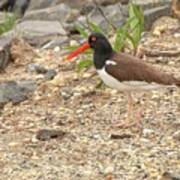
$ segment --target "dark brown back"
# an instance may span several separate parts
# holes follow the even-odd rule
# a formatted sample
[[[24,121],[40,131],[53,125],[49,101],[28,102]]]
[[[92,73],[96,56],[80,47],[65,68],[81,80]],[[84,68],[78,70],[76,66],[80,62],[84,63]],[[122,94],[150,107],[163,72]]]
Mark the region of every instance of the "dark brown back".
[[[106,71],[110,74],[111,74],[117,79],[120,81],[145,81],[150,83],[153,82],[165,85],[169,85],[178,84],[179,80],[175,79],[173,76],[157,70],[157,69],[150,65],[145,63],[141,60],[133,56],[122,53],[117,53],[113,56],[113,60],[118,64],[116,65],[110,64],[106,65]]]

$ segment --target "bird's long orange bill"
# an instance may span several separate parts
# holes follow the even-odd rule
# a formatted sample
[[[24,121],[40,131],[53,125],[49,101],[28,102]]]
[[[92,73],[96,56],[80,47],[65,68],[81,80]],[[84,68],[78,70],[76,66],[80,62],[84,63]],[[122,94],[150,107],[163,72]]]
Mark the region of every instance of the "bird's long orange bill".
[[[90,46],[88,42],[85,43],[81,46],[69,54],[66,58],[68,60],[70,60],[78,55],[86,50],[86,49],[90,48]]]

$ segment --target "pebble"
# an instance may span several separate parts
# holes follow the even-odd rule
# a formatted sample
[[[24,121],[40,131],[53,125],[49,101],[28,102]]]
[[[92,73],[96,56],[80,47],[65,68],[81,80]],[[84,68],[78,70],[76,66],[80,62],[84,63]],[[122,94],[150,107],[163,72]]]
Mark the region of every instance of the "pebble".
[[[19,144],[19,142],[11,142],[7,145],[10,147],[17,147]]]
[[[57,46],[54,48],[54,52],[59,52],[60,51],[60,47],[58,46]]]
[[[44,67],[38,64],[28,64],[26,71],[29,73],[34,73],[34,72],[39,74],[43,74],[47,72],[47,69]]]
[[[172,136],[174,139],[180,141],[180,130],[178,131],[176,131]]]
[[[144,136],[148,136],[152,134],[154,134],[154,130],[150,129],[143,129],[143,134]]]
[[[51,69],[50,69],[44,74],[44,78],[47,82],[47,80],[51,80],[55,78],[54,77],[58,74],[57,73],[55,70]]]

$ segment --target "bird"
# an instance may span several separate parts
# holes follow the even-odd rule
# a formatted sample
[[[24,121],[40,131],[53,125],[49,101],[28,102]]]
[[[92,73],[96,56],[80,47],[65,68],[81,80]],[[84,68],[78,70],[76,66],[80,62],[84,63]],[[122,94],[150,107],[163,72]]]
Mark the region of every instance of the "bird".
[[[135,122],[131,119],[133,111],[133,103],[132,92],[149,91],[154,90],[158,90],[163,88],[180,87],[180,79],[176,78],[172,75],[159,70],[152,65],[145,62],[140,59],[139,58],[129,54],[121,52],[115,52],[107,38],[103,34],[99,33],[93,33],[88,36],[88,41],[78,48],[69,54],[65,59],[70,60],[77,56],[77,55],[90,48],[93,49],[93,61],[97,72],[104,83],[111,88],[118,90],[127,94],[128,103],[127,118],[126,122],[116,124],[117,127],[128,128],[135,125],[140,126],[141,122],[140,118],[137,118]]]

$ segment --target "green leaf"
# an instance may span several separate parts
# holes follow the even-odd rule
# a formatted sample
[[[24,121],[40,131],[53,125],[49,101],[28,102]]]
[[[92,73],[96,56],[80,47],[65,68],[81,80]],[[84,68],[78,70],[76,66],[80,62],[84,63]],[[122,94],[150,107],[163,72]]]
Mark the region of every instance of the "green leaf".
[[[76,69],[78,72],[79,72],[83,70],[88,68],[93,65],[93,61],[88,59],[86,60],[82,60],[77,64]]]
[[[144,27],[144,17],[143,12],[140,7],[134,4],[130,3],[129,6],[129,18],[130,34],[133,36],[131,36],[133,39],[133,43],[134,43],[133,45],[135,49],[136,49],[141,38],[141,35],[143,31]]]
[[[3,23],[1,24],[0,25],[0,35],[12,29],[16,22],[16,16],[14,14],[10,15],[9,15],[5,13],[5,19]]]
[[[126,29],[123,27],[119,27],[116,32],[116,36],[114,44],[114,49],[116,52],[119,51],[124,47],[127,36]]]
[[[92,22],[87,23],[89,24],[89,27],[92,32],[96,32],[104,34],[104,33],[100,26],[99,27],[96,23]]]
[[[78,25],[75,26],[75,27],[78,32],[79,32],[82,37],[87,38],[88,38],[88,34],[83,27],[82,27]]]

